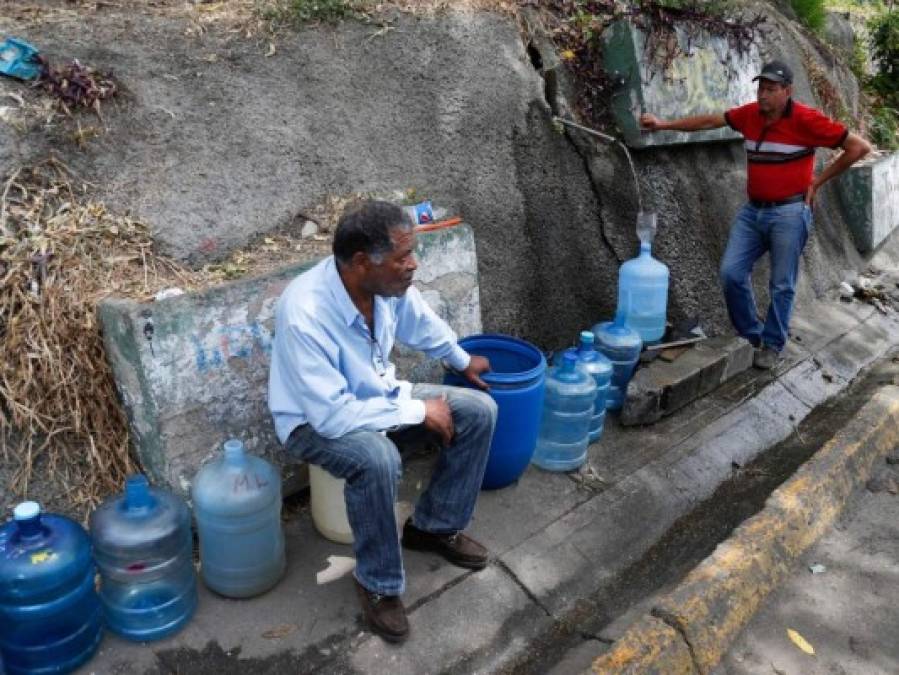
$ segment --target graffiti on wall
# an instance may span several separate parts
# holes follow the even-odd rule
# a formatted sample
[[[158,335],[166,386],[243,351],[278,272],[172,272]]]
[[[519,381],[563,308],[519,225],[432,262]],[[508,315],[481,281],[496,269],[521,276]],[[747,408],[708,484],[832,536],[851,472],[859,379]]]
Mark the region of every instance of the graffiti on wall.
[[[194,359],[196,370],[201,373],[222,367],[232,358],[246,359],[251,357],[254,352],[269,356],[272,348],[272,333],[257,320],[251,323],[222,325],[203,335],[194,332],[190,337],[194,352]]]

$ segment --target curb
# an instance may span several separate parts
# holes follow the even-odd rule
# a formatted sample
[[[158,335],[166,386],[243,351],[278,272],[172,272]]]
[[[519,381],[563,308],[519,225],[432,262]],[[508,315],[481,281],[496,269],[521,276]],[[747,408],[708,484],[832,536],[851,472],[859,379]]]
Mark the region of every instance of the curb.
[[[671,592],[660,598],[649,614],[639,618],[611,648],[593,662],[593,673],[709,673],[774,588],[791,572],[795,560],[833,524],[853,490],[867,481],[875,461],[899,445],[899,386],[886,386],[879,389],[852,420],[832,438],[786,482],[770,495],[763,510],[736,528],[730,538],[722,543]],[[689,663],[683,662],[684,648],[690,657]]]

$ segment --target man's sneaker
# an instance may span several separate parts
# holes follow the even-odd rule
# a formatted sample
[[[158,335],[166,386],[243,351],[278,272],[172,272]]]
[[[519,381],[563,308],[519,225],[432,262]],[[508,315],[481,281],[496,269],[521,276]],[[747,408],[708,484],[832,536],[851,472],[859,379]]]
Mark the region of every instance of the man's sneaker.
[[[769,370],[776,367],[781,360],[780,353],[772,348],[767,346],[762,346],[761,348],[757,348],[754,353],[753,364],[756,368],[763,370]]]
[[[401,642],[409,635],[409,626],[405,608],[399,596],[387,596],[374,593],[366,589],[354,577],[354,584],[362,606],[363,614],[371,630],[389,642]]]
[[[405,548],[421,551],[430,551],[438,553],[451,563],[461,567],[478,570],[486,566],[488,559],[488,553],[485,547],[470,537],[460,532],[452,534],[436,534],[427,532],[414,526],[410,517],[405,523],[402,536],[402,544]]]

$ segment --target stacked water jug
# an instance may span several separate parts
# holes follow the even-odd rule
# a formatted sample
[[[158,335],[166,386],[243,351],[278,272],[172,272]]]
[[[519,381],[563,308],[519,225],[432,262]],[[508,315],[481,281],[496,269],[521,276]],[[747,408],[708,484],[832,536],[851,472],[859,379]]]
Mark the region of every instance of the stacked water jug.
[[[592,329],[581,333],[579,347],[557,355],[546,379],[546,392],[537,444],[532,462],[542,468],[554,471],[569,471],[579,468],[586,460],[587,446],[601,437],[606,410],[619,410],[623,405],[629,381],[632,377],[644,345],[658,342],[665,333],[669,276],[668,267],[651,256],[651,247],[656,227],[656,214],[642,212],[638,215],[637,233],[641,243],[639,255],[621,266],[619,271],[618,304],[614,320],[596,324]]]
[[[101,642],[103,623],[102,611],[94,586],[95,571],[89,538],[81,526],[64,516],[43,513],[36,502],[23,502],[15,508],[14,519],[0,527],[0,654],[5,672],[11,675],[52,672],[69,672],[90,659]]]
[[[100,596],[109,629],[128,640],[145,641],[159,639],[175,633],[189,621],[197,605],[196,577],[192,557],[192,541],[189,509],[184,500],[168,492],[150,487],[145,476],[138,475],[127,478],[124,493],[107,500],[90,516],[90,528],[95,557],[101,578]]]
[[[90,516],[90,537],[80,525],[61,515],[43,513],[36,502],[24,502],[16,507],[13,520],[0,527],[0,672],[16,675],[70,672],[91,658],[101,641],[103,626],[128,640],[149,641],[172,635],[186,625],[194,613],[198,602],[190,512],[186,501],[171,493],[151,486],[142,474],[127,478],[124,492],[103,502]],[[251,597],[272,588],[283,575],[286,565],[284,539],[281,527],[281,481],[276,467],[245,452],[242,442],[232,439],[224,444],[224,454],[201,469],[194,482],[193,497],[200,544],[202,578],[212,591],[231,597]],[[99,591],[95,590],[95,571],[100,575]]]

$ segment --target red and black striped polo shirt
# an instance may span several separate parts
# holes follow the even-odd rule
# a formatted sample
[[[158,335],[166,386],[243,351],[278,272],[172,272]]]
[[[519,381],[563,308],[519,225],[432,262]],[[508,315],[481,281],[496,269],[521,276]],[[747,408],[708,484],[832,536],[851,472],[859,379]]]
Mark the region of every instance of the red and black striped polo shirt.
[[[747,193],[750,199],[762,201],[779,201],[798,194],[805,194],[813,179],[815,147],[837,148],[842,145],[849,132],[844,125],[829,118],[814,108],[790,99],[782,117],[767,127],[765,117],[760,113],[758,103],[754,102],[728,110],[724,115],[728,125],[744,136],[748,165]]]

